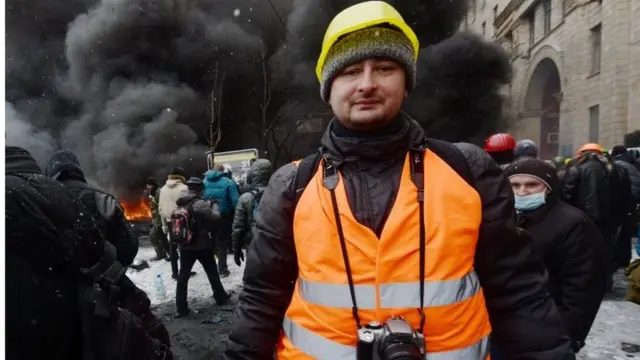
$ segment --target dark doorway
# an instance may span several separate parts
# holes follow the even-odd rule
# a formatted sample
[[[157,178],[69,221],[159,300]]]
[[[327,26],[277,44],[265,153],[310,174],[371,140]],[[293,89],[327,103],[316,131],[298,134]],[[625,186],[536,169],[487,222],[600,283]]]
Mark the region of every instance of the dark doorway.
[[[550,159],[558,155],[559,151],[559,145],[558,143],[559,137],[560,102],[562,95],[561,82],[557,66],[552,59],[546,58],[541,61],[536,67],[529,83],[525,100],[525,106],[527,111],[537,111],[541,112],[540,123],[539,155],[541,159]]]

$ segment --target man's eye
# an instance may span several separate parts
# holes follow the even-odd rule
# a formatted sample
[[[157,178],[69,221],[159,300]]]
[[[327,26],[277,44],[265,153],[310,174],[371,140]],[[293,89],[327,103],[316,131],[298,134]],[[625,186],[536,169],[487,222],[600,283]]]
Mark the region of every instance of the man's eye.
[[[359,73],[360,71],[360,69],[355,68],[353,69],[348,69],[346,70],[341,74],[346,75],[355,75]]]

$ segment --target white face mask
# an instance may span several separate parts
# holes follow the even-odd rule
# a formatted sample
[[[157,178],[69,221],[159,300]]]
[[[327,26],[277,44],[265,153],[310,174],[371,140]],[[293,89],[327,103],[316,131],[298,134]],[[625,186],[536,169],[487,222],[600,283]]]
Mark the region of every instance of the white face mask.
[[[539,192],[539,193],[522,196],[515,195],[515,209],[520,212],[525,212],[534,210],[540,207],[545,204],[546,200],[546,196],[545,192]]]

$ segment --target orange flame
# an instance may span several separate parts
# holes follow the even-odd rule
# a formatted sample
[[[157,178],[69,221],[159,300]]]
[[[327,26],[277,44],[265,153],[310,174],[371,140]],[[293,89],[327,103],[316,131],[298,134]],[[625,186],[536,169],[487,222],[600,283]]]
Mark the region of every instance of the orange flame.
[[[149,205],[145,199],[141,199],[137,202],[130,202],[122,201],[121,203],[124,209],[125,213],[125,219],[132,221],[150,221],[152,217],[151,212]]]

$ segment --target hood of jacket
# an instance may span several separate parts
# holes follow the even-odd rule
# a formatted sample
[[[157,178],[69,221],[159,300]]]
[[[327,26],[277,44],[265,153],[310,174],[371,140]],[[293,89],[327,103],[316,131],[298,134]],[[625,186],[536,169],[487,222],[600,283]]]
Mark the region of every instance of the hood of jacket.
[[[252,187],[264,187],[268,184],[272,171],[272,166],[270,161],[266,159],[258,159],[252,165],[247,176],[247,180],[248,184]]]
[[[205,174],[205,180],[210,181],[216,181],[225,176],[225,173],[221,171],[217,170],[208,170]]]
[[[49,160],[44,171],[45,175],[59,181],[70,180],[74,180],[86,182],[84,174],[80,166],[79,160],[73,151],[66,149],[55,152]]]
[[[185,207],[186,206],[192,201],[198,197],[196,193],[192,191],[189,191],[187,195],[181,197],[176,201],[176,205],[181,207]]]
[[[400,156],[404,156],[413,147],[417,147],[422,144],[425,138],[425,134],[421,126],[414,120],[404,113],[400,113],[392,123],[381,129],[374,132],[366,133],[355,132],[347,129],[336,119],[332,119],[321,140],[321,144],[326,155],[338,164],[344,162],[361,161],[365,162],[372,161],[383,162],[396,159]]]
[[[165,184],[168,188],[174,188],[180,185],[181,184],[185,184],[187,180],[183,177],[179,175],[169,175],[167,180]]]
[[[613,157],[614,160],[622,161],[631,164],[635,166],[637,163],[636,159],[630,154],[630,153],[626,152]]]
[[[42,171],[35,160],[29,152],[23,148],[11,146],[5,146],[5,174],[24,173],[29,173],[42,174]]]

